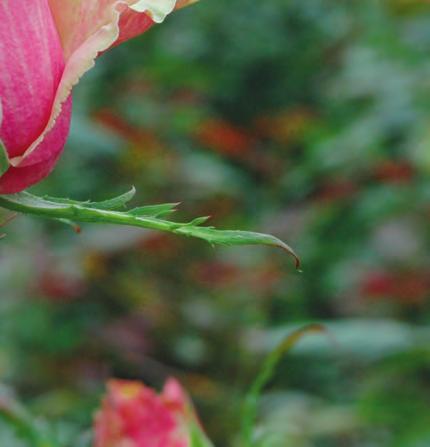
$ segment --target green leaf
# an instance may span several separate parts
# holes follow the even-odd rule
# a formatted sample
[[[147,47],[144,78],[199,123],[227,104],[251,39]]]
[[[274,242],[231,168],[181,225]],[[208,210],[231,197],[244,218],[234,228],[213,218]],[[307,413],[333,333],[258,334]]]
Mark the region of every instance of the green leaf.
[[[242,439],[244,447],[252,447],[252,436],[257,414],[258,401],[264,388],[272,377],[279,363],[282,359],[296,344],[304,336],[310,333],[319,332],[325,332],[324,326],[317,324],[312,324],[296,330],[289,334],[278,346],[275,350],[268,355],[264,362],[261,370],[251,387],[245,399],[242,418]]]
[[[42,198],[26,192],[17,194],[0,196],[0,206],[13,211],[59,220],[73,225],[84,222],[93,223],[106,223],[137,227],[168,232],[179,235],[202,239],[213,245],[224,245],[228,246],[241,245],[267,245],[281,248],[294,257],[297,269],[300,264],[299,258],[291,248],[279,239],[273,236],[259,233],[244,231],[219,230],[212,227],[200,226],[207,221],[208,217],[201,217],[185,223],[179,223],[162,219],[158,216],[173,212],[178,204],[166,204],[136,208],[129,211],[118,211],[135,195],[134,189],[118,197],[101,202],[81,202],[67,199],[47,197]]]
[[[5,147],[1,140],[0,141],[0,177],[8,170],[10,165],[8,155]]]

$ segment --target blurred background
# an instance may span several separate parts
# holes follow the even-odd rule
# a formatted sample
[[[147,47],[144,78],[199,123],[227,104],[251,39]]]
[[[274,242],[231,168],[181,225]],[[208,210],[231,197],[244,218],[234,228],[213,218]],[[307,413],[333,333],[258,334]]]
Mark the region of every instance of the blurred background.
[[[8,236],[0,243],[0,378],[6,392],[15,394],[34,414],[57,422],[66,438],[90,425],[107,377],[134,378],[159,388],[168,376],[177,376],[190,392],[209,435],[218,446],[235,445],[243,399],[266,354],[292,329],[308,322],[325,323],[331,336],[309,335],[286,357],[262,398],[256,435],[274,446],[313,447],[425,447],[430,445],[430,6],[423,0],[207,0],[171,16],[164,24],[101,57],[76,90],[73,128],[64,157],[53,175],[33,191],[78,199],[103,199],[137,186],[136,204],[182,202],[177,219],[210,214],[216,227],[270,232],[291,244],[303,260],[303,273],[297,273],[290,258],[274,248],[213,248],[203,242],[134,229],[85,225],[79,235],[61,224],[19,216],[3,230]],[[1,445],[15,446],[5,426],[0,425]]]

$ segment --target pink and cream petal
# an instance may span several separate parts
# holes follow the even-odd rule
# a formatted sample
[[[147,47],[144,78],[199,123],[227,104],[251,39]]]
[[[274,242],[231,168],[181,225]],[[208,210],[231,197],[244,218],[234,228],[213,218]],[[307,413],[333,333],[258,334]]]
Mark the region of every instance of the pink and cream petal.
[[[48,0],[61,38],[64,54],[67,59],[92,36],[97,33],[103,27],[109,28],[111,32],[111,46],[119,36],[119,17],[130,10],[149,16],[154,22],[161,23],[167,15],[171,13],[177,4],[177,0]],[[127,35],[128,31],[126,26],[127,22],[125,20],[121,31],[124,36]],[[189,0],[180,0],[181,6],[191,2]],[[132,37],[136,36],[134,27],[133,27]],[[108,49],[103,44],[101,51]],[[140,32],[146,31],[146,23],[144,29]]]
[[[77,84],[85,72],[92,68],[98,55],[113,46],[118,39],[123,41],[142,33],[152,25],[152,16],[157,20],[164,18],[174,7],[173,0],[148,0],[144,2],[133,0],[48,0],[62,43],[66,64],[47,122],[45,126],[24,153],[17,154],[10,162],[16,167],[26,164],[26,160],[40,145],[49,131],[53,128],[57,119],[61,112],[62,105],[70,95],[73,87]]]
[[[48,0],[61,40],[66,63],[62,78],[52,107],[48,123],[39,136],[28,148],[23,155],[11,159],[11,163],[16,166],[27,164],[25,160],[39,147],[48,132],[53,128],[62,108],[62,104],[68,99],[74,86],[78,83],[83,74],[93,67],[97,56],[119,42],[123,42],[144,32],[156,21],[160,22],[178,6],[182,7],[194,1],[192,0],[181,0],[179,4],[176,0]]]
[[[49,120],[55,96],[59,86],[65,64],[59,37],[48,5],[47,0],[20,1],[12,0],[0,0],[0,65],[1,69],[0,86],[3,119],[0,128],[0,137],[11,158],[22,155],[31,144],[43,131]]]

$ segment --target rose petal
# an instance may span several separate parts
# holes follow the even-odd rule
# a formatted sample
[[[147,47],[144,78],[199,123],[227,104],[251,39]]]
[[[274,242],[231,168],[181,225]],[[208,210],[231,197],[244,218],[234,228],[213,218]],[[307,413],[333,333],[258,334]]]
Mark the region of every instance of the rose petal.
[[[113,46],[116,46],[134,37],[138,36],[149,29],[154,23],[154,22],[149,15],[140,13],[129,9],[124,12],[121,16],[120,21],[120,33],[118,37]]]
[[[64,105],[62,111],[55,124],[54,128],[50,131],[37,149],[19,167],[10,167],[6,173],[0,177],[0,194],[12,194],[21,191],[38,182],[51,173],[63,150],[69,130],[71,118],[72,106],[72,100],[70,96]]]
[[[58,153],[61,152],[66,142],[70,127],[72,112],[72,97],[71,94],[63,105],[61,112],[55,123],[54,127],[46,134],[43,140],[31,154],[22,160],[18,167],[24,167],[57,157]]]
[[[144,21],[144,26],[140,33],[146,31],[148,18],[159,23],[175,8],[176,0],[48,0],[61,37],[62,45],[66,59],[70,59],[71,55],[102,29],[105,28],[101,34],[104,38],[99,41],[100,51],[103,51],[112,46],[119,35],[119,19],[124,14],[133,12],[148,16]],[[121,24],[121,32],[123,36],[130,34],[129,38],[136,36],[136,29],[134,24],[130,33],[128,29],[129,20],[124,20]]]
[[[2,69],[0,79],[0,97],[3,113],[3,118],[0,130],[0,138],[5,146],[10,158],[22,155],[25,151],[42,132],[49,121],[54,100],[64,68],[64,59],[59,37],[46,0],[19,1],[13,0],[0,0],[0,65]]]

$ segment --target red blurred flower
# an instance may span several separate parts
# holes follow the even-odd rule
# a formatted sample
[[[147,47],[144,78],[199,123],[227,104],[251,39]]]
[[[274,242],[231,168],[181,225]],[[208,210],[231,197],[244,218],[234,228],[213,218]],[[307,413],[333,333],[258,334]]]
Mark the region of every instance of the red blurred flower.
[[[279,283],[285,273],[281,271],[279,267],[269,263],[261,265],[260,263],[257,267],[239,267],[232,263],[220,261],[207,262],[192,264],[190,270],[190,275],[193,280],[208,287],[216,288],[231,287],[235,286],[248,289],[253,293],[260,294],[270,293]]]
[[[117,114],[113,110],[105,109],[100,109],[94,116],[96,121],[111,131],[123,138],[135,148],[143,152],[150,152],[152,151],[159,152],[163,145],[155,133],[141,127],[135,126],[127,122],[124,118]]]
[[[390,299],[405,303],[419,304],[430,297],[430,277],[428,272],[418,271],[405,271],[401,272],[373,272],[366,277],[361,286],[361,292],[365,297],[373,300]]]
[[[240,157],[247,153],[253,146],[255,142],[253,137],[244,130],[226,121],[220,120],[208,120],[201,124],[197,132],[197,138],[200,143],[201,144],[223,155],[234,157]]]
[[[198,427],[197,421],[189,399],[178,382],[170,378],[165,385],[161,394],[157,395],[154,391],[139,382],[119,380],[113,380],[108,383],[108,392],[102,403],[102,407],[96,416],[94,429],[95,433],[94,447],[191,447],[191,437],[196,435],[196,431],[205,439]]]
[[[374,174],[375,179],[380,182],[385,183],[407,183],[411,181],[415,173],[413,166],[406,161],[402,161],[386,160],[378,165],[375,169]]]
[[[190,273],[192,278],[197,282],[212,286],[225,286],[233,282],[238,280],[242,273],[240,269],[235,265],[231,263],[216,261],[209,261],[211,262],[197,263],[191,266]]]
[[[44,297],[54,300],[65,301],[80,297],[85,291],[85,283],[80,279],[55,271],[52,270],[48,271],[44,271],[38,279],[37,288]]]
[[[358,188],[356,184],[350,180],[340,178],[338,179],[334,179],[331,181],[324,184],[317,190],[315,195],[318,202],[329,203],[350,198],[357,192]]]
[[[138,248],[142,250],[145,256],[150,252],[152,256],[158,259],[166,260],[177,257],[181,250],[181,241],[169,234],[159,233],[161,234],[156,233],[145,236],[138,244]]]

